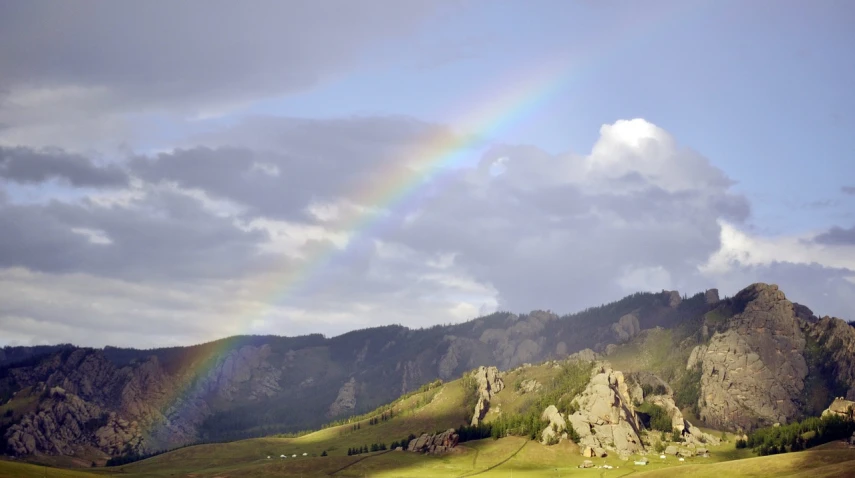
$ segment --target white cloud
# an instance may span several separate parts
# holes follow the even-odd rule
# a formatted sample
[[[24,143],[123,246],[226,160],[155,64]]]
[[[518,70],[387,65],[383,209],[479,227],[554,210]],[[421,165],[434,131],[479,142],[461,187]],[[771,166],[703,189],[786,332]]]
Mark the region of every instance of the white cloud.
[[[726,273],[733,267],[767,265],[776,262],[786,262],[805,265],[816,264],[832,268],[844,268],[855,272],[855,245],[839,244],[819,244],[812,241],[819,234],[813,233],[791,236],[769,237],[752,236],[724,220],[720,220],[721,233],[721,246],[699,270],[704,273],[712,275]]]
[[[87,238],[89,242],[93,244],[104,245],[108,245],[114,243],[105,232],[106,231],[101,230],[86,228],[72,228],[71,231],[77,234],[79,234]]]

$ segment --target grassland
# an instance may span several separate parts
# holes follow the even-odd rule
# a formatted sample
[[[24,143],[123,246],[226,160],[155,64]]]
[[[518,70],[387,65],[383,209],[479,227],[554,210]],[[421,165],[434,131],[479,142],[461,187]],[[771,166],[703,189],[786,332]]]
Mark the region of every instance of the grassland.
[[[764,457],[753,457],[747,450],[736,450],[731,443],[713,449],[710,458],[689,458],[683,463],[670,456],[664,460],[652,455],[650,465],[643,466],[611,457],[593,460],[596,467],[609,463],[614,469],[578,469],[583,460],[576,446],[567,442],[548,447],[516,436],[497,440],[488,439],[464,443],[455,452],[438,456],[389,451],[357,456],[302,457],[285,459],[262,456],[261,450],[272,447],[306,449],[299,439],[256,439],[228,444],[191,447],[118,468],[86,470],[67,470],[0,461],[0,477],[102,478],[109,475],[133,478],[154,478],[177,477],[196,478],[315,477],[321,476],[394,478],[413,477],[437,478],[490,477],[546,478],[562,476],[590,476],[613,477],[629,475],[644,477],[696,476],[719,478],[725,476],[793,476],[830,477],[855,476],[855,451],[837,442],[803,452]]]
[[[433,432],[460,425],[463,419],[464,387],[459,379],[431,390],[411,395],[393,404],[393,418],[371,425],[368,417],[352,422],[327,428],[295,438],[270,437],[188,447],[118,467],[83,469],[60,469],[0,460],[0,477],[102,478],[108,476],[135,478],[183,477],[188,478],[323,477],[376,477],[380,478],[417,477],[508,477],[531,478],[567,476],[713,476],[845,476],[855,469],[855,450],[839,444],[831,444],[804,452],[757,458],[748,450],[736,449],[732,441],[712,448],[710,458],[692,457],[681,463],[673,456],[662,459],[651,453],[649,465],[634,465],[634,459],[623,461],[616,457],[594,458],[595,469],[578,469],[584,459],[575,444],[565,441],[557,445],[547,446],[519,437],[480,440],[463,443],[452,453],[436,456],[388,450],[348,457],[348,448],[400,440],[412,433]],[[545,384],[560,370],[548,364],[517,369],[506,374],[506,388],[497,397],[495,410],[515,411],[523,408],[529,397],[513,390],[515,381],[533,378]],[[598,468],[605,464],[612,465],[613,469]]]

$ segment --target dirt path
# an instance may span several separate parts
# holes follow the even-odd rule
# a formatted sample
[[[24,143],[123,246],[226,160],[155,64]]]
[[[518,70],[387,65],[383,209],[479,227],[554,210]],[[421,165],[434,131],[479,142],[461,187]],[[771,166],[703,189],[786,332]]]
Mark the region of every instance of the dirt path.
[[[340,468],[330,472],[328,472],[328,476],[332,476],[360,462],[367,459],[382,455],[391,451],[392,450],[387,450],[358,458],[358,459]]]
[[[474,472],[470,472],[462,475],[459,475],[458,478],[470,477],[485,473],[494,469],[504,464],[516,456],[529,442],[529,440],[525,440],[522,446],[513,453],[503,460],[483,470],[478,471]]]

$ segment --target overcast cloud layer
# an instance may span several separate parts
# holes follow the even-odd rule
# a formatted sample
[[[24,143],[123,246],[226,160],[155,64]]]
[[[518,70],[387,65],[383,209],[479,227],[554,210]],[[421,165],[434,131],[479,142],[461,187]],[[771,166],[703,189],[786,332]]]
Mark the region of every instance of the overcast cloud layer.
[[[498,309],[522,312],[537,308],[567,313],[643,290],[677,289],[688,294],[716,286],[729,295],[755,281],[778,283],[791,298],[824,313],[855,319],[855,229],[850,220],[794,235],[760,236],[752,219],[752,203],[715,161],[650,121],[631,116],[588,125],[595,139],[580,150],[554,154],[539,146],[498,141],[461,152],[466,160],[425,177],[426,146],[458,141],[465,131],[408,115],[347,115],[324,119],[268,114],[228,116],[241,105],[309,90],[326,79],[364,68],[386,68],[404,61],[431,20],[468,3],[373,1],[367,2],[260,2],[243,9],[224,2],[94,2],[72,5],[28,1],[0,6],[0,274],[0,344],[65,343],[146,347],[193,343],[238,333],[329,334],[391,322],[416,327],[467,320]],[[130,147],[154,117],[158,124],[184,125],[138,148]],[[844,185],[833,199],[851,210],[854,188]],[[398,201],[377,201],[412,182]],[[196,126],[208,114],[218,119]]]

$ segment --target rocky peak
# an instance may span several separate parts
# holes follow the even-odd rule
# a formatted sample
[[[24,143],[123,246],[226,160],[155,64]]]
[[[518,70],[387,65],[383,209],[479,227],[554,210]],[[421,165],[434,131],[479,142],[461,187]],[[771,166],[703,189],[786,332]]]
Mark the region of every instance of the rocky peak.
[[[668,306],[672,308],[676,308],[682,303],[682,298],[679,292],[675,290],[673,291],[665,291],[664,293],[668,302]]]
[[[706,291],[704,295],[705,297],[705,302],[710,305],[718,303],[720,301],[718,289],[714,288]]]
[[[690,359],[702,364],[700,408],[702,419],[714,427],[749,429],[778,422],[784,423],[800,414],[798,399],[803,389],[808,369],[804,356],[805,339],[794,313],[794,308],[777,286],[757,283],[739,292],[732,300],[732,310],[737,313],[728,322],[724,330],[714,334],[705,350],[698,348]]]

